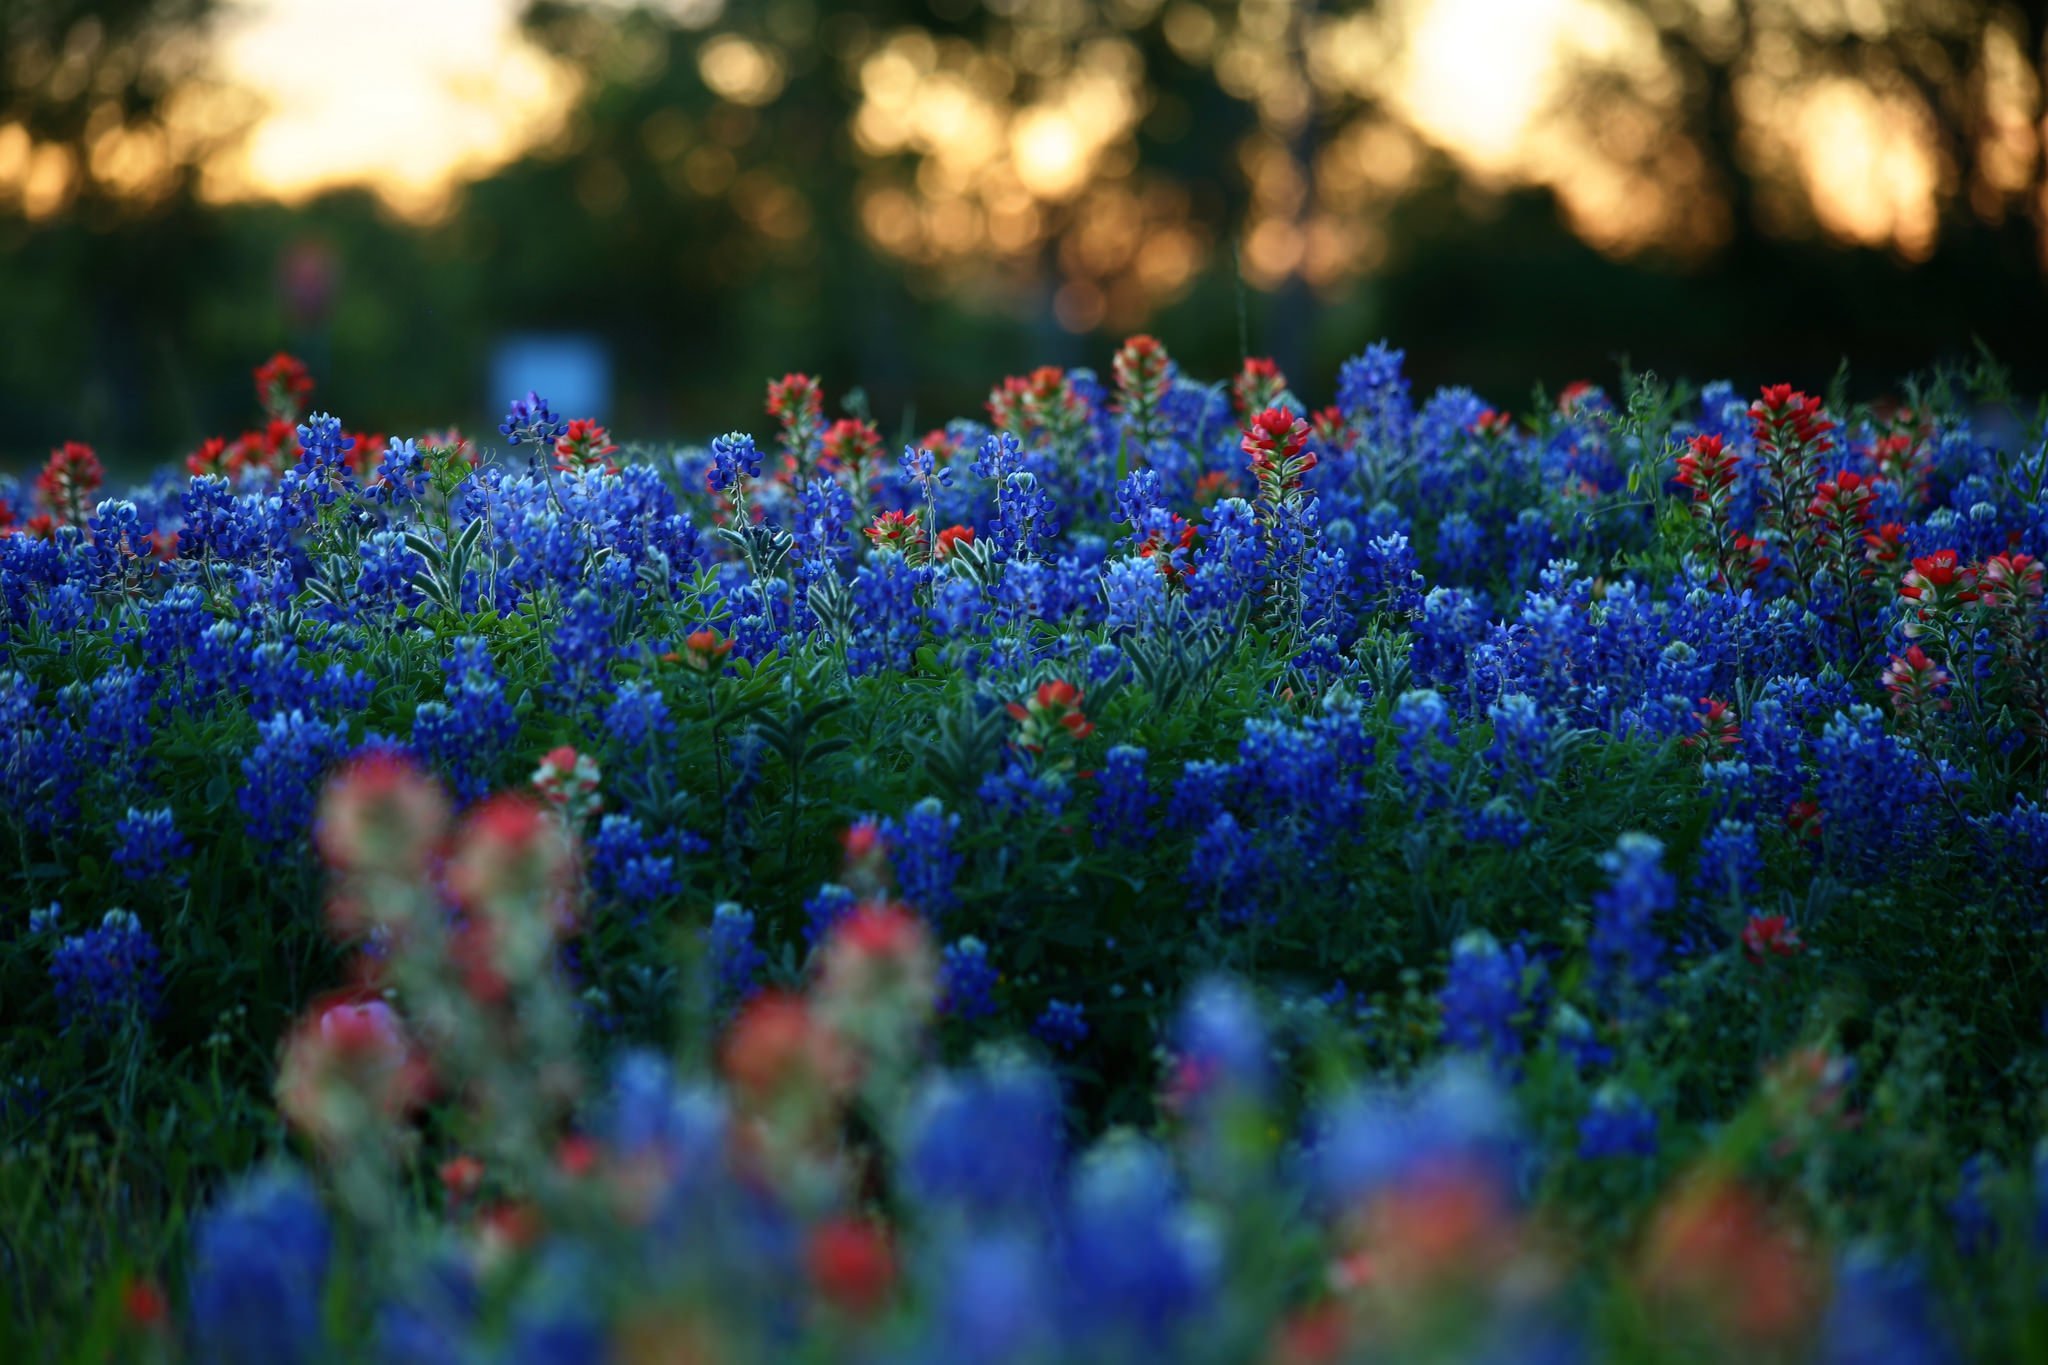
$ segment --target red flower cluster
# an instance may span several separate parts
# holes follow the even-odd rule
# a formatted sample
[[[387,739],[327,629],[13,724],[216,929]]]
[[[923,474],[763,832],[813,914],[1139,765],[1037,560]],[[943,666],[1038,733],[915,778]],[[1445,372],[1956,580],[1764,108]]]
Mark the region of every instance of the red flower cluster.
[[[296,450],[296,427],[290,418],[272,417],[261,430],[248,430],[233,441],[210,437],[186,457],[186,470],[194,476],[217,475],[234,479],[251,470],[272,473],[281,469],[287,456]],[[349,451],[347,456],[353,468],[364,438],[357,436],[358,447]]]
[[[1643,1250],[1644,1288],[1665,1310],[1704,1315],[1699,1321],[1719,1321],[1752,1346],[1790,1342],[1804,1330],[1821,1295],[1819,1270],[1804,1239],[1780,1222],[1759,1198],[1726,1176],[1710,1170],[1669,1200],[1658,1214]]]
[[[1513,429],[1513,414],[1488,407],[1483,409],[1467,429],[1470,434],[1484,438],[1505,436]]]
[[[1159,407],[1168,392],[1172,362],[1164,345],[1152,336],[1142,334],[1128,337],[1112,359],[1112,372],[1117,394],[1115,410],[1143,441],[1151,438]]]
[[[823,1221],[810,1234],[806,1257],[808,1274],[822,1299],[855,1318],[868,1318],[886,1304],[896,1279],[895,1257],[886,1230],[873,1221],[841,1215]]]
[[[947,558],[959,545],[974,543],[975,538],[973,527],[962,525],[955,525],[938,530],[934,543],[934,557],[941,559]]]
[[[1740,721],[1731,705],[1725,701],[1709,697],[1699,699],[1703,710],[1692,712],[1692,717],[1698,724],[1697,730],[1682,741],[1686,746],[1709,754],[1741,745]]]
[[[1576,416],[1581,406],[1589,400],[1601,397],[1602,391],[1597,384],[1586,380],[1577,380],[1566,385],[1559,395],[1557,401],[1557,410],[1560,415],[1568,418]]]
[[[822,466],[830,471],[845,474],[856,491],[864,489],[877,472],[883,449],[882,438],[872,423],[853,418],[841,418],[825,430],[822,440]]]
[[[1082,710],[1083,693],[1064,679],[1042,683],[1026,701],[1008,703],[1006,710],[1021,725],[1021,746],[1035,752],[1041,751],[1048,740],[1062,732],[1076,741],[1092,734],[1094,727]]]
[[[684,639],[682,650],[663,657],[668,661],[676,662],[698,673],[709,674],[718,670],[733,647],[732,641],[713,628],[706,627],[692,632]]]
[[[272,419],[294,424],[305,410],[305,403],[312,393],[314,385],[306,366],[297,358],[280,351],[253,371],[258,402]]]
[[[1745,954],[1751,962],[1760,963],[1771,956],[1790,957],[1800,953],[1804,946],[1796,930],[1785,915],[1775,914],[1767,916],[1751,916],[1744,928],[1741,936]]]
[[[822,385],[808,374],[792,372],[767,384],[766,412],[779,423],[785,475],[793,479],[804,475],[814,445],[824,425],[824,401]]]
[[[1277,406],[1288,390],[1287,380],[1273,359],[1266,357],[1247,357],[1232,384],[1232,395],[1235,408],[1241,421],[1251,415]]]
[[[1931,614],[1938,616],[1951,612],[1977,599],[1976,572],[1961,562],[1956,550],[1946,549],[1912,559],[1911,567],[1900,583],[1898,594],[1901,599],[1918,604],[1918,608],[1904,625],[1907,636],[1919,636]]]
[[[1266,408],[1251,418],[1240,446],[1250,458],[1250,466],[1258,483],[1262,500],[1277,504],[1299,489],[1304,475],[1317,465],[1317,455],[1306,447],[1309,430],[1307,422],[1284,408]]]
[[[1950,703],[1941,695],[1951,681],[1949,673],[1931,660],[1918,644],[1909,647],[1904,656],[1892,655],[1883,673],[1883,683],[1890,695],[1894,711],[1904,719],[1917,720],[1931,711],[1948,709]]]
[[[1823,399],[1794,390],[1790,384],[1766,385],[1750,410],[1754,437],[1758,446],[1767,456],[1787,453],[1797,447],[1809,456],[1817,456],[1833,450],[1835,423],[1825,414]]]
[[[1153,531],[1136,545],[1136,555],[1152,560],[1171,586],[1179,584],[1191,570],[1184,553],[1191,549],[1197,536],[1197,527],[1174,514],[1171,531]]]
[[[993,426],[1026,441],[1044,439],[1062,445],[1077,437],[1090,415],[1086,401],[1073,387],[1065,371],[1056,366],[1042,366],[1025,376],[1010,376],[992,390],[986,404]]]
[[[2006,553],[1990,557],[1976,570],[1976,591],[1979,599],[1986,608],[2003,612],[2017,612],[2043,597],[2043,566],[2039,560],[2022,553]]]
[[[926,547],[918,513],[889,510],[878,513],[870,525],[863,532],[877,549],[891,549],[902,555],[912,565],[924,563],[926,556]]]
[[[823,392],[820,382],[807,374],[792,372],[777,380],[770,380],[767,387],[766,412],[787,427],[793,424],[807,424],[814,428],[823,424]]]
[[[1735,452],[1727,448],[1722,437],[1717,434],[1703,433],[1691,438],[1684,453],[1676,461],[1676,482],[1692,490],[1696,509],[1718,506],[1732,488],[1739,471],[1739,462]]]
[[[1877,479],[1848,470],[1841,470],[1835,476],[1820,483],[1806,510],[1815,527],[1816,542],[1820,547],[1847,546],[1862,539],[1862,530],[1872,518]]]
[[[1864,579],[1875,579],[1882,575],[1888,575],[1904,554],[1904,524],[1897,522],[1887,522],[1872,530],[1866,530],[1863,534],[1865,568],[1861,571]]]
[[[84,525],[89,511],[87,501],[104,483],[104,470],[92,447],[80,442],[71,441],[52,451],[36,482],[36,495],[55,525]]]
[[[601,468],[609,472],[617,472],[617,465],[607,458],[618,450],[617,446],[611,443],[607,429],[591,419],[576,419],[571,421],[555,444],[556,468],[563,471],[578,472]]]
[[[1817,802],[1802,799],[1794,801],[1788,806],[1784,821],[1786,829],[1798,839],[1809,842],[1817,840],[1820,836],[1823,824],[1823,814]]]
[[[1868,453],[1884,479],[1912,495],[1916,501],[1924,502],[1927,495],[1926,485],[1929,467],[1923,442],[1909,432],[1893,432],[1877,439]]]

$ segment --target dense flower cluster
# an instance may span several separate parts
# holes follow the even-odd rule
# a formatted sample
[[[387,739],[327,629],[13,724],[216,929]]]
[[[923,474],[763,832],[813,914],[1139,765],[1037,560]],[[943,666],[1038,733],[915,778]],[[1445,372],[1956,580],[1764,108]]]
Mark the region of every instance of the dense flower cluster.
[[[1825,1229],[1916,1246],[1963,1178],[1945,1133],[1994,1133],[2013,1172],[2039,1122],[2048,822],[2048,455],[2039,436],[1952,402],[1953,380],[1914,386],[1911,407],[1838,408],[1793,388],[1672,390],[1639,376],[1622,402],[1587,384],[1521,415],[1454,387],[1421,395],[1385,343],[1345,364],[1330,408],[1309,411],[1270,360],[1204,386],[1140,336],[1095,372],[1041,367],[892,456],[876,417],[800,373],[768,385],[769,454],[745,431],[680,448],[632,446],[530,394],[510,405],[493,451],[449,433],[381,436],[310,409],[312,377],[285,356],[258,371],[259,426],[113,497],[93,451],[61,446],[34,480],[1,483],[0,578],[0,846],[20,902],[107,916],[82,934],[42,910],[0,928],[0,1109],[99,1124],[108,1067],[180,1105],[203,1077],[233,1114],[274,1081],[268,1021],[296,1016],[278,1096],[356,1218],[396,1168],[467,1159],[447,1187],[468,1252],[443,1264],[429,1248],[372,1326],[378,1359],[450,1359],[400,1343],[682,1339],[700,1329],[743,1356],[840,1327],[912,1360],[1173,1354],[1213,1332],[1242,1358],[1325,1359],[1369,1338],[1400,1359],[1428,1295],[1453,1285],[1473,1327],[1524,1343],[1589,1339],[1563,1298],[1543,1218],[1643,1248],[1628,1282],[1657,1312],[1783,1355],[1846,1339],[1850,1295],[1909,1301],[1907,1260],[1844,1261],[1834,1294],[1787,1191],[1829,1209]],[[313,1281],[341,1273],[304,1188],[271,1176],[220,1208],[189,1277],[195,1332],[205,1303],[273,1302],[278,1323],[212,1357],[290,1359],[304,1295],[234,1280],[252,1238],[297,1247],[263,1273]],[[1272,1274],[1254,1343],[1217,1325],[1241,1287],[1235,1179],[1316,1209],[1319,1261]],[[1270,1063],[1316,1051],[1414,1082],[1362,1087],[1294,1131]],[[645,1277],[598,1293],[591,1209],[635,1208]],[[726,1090],[640,1057],[630,1045],[724,1028]],[[1237,972],[1272,1006],[1276,1042],[1211,992],[1177,1025],[1170,1005],[1204,967]],[[1758,1059],[1856,1049],[1854,1080],[1754,1087]],[[1062,1086],[1084,1128],[1163,1115],[1155,1132],[1071,1156],[1059,1145]],[[337,880],[328,915],[351,954],[320,943],[315,849]],[[667,1297],[681,1284],[746,1309],[742,1328]],[[489,1118],[464,1151],[433,1151],[453,1110]],[[1747,1278],[1750,1253],[1798,1289],[1788,1307]],[[1752,1143],[1737,1162],[1670,1184],[1723,1143]],[[1038,1060],[969,1058],[1014,1037]]]

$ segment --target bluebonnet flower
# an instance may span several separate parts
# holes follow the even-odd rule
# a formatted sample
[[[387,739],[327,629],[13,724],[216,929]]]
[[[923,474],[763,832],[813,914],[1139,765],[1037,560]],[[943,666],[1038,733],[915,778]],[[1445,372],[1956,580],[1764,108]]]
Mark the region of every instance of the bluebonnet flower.
[[[1492,726],[1492,738],[1482,757],[1500,792],[1512,791],[1523,801],[1532,800],[1551,772],[1550,753],[1551,736],[1549,722],[1533,698],[1521,693],[1512,693],[1488,705],[1487,714]]]
[[[1811,749],[1818,780],[1815,796],[1826,818],[1822,829],[1829,858],[1863,876],[1907,868],[1931,846],[1944,828],[1943,769],[1922,755],[1908,738],[1886,733],[1882,715],[1875,706],[1856,703],[1834,714]]]
[[[805,916],[804,937],[806,944],[817,944],[829,938],[833,929],[853,912],[858,903],[858,897],[849,887],[836,883],[825,883],[820,885],[817,891],[802,903]]]
[[[1221,810],[1237,776],[1236,764],[1204,759],[1187,760],[1172,793],[1167,814],[1167,824],[1174,829],[1206,828]]]
[[[1483,601],[1465,588],[1436,587],[1425,594],[1421,612],[1410,623],[1411,645],[1411,668],[1419,683],[1457,686],[1466,682],[1466,655],[1485,635],[1487,624]]]
[[[1558,1052],[1568,1058],[1580,1073],[1588,1073],[1610,1065],[1614,1059],[1612,1049],[1600,1042],[1594,1027],[1585,1016],[1568,1002],[1560,1002],[1552,1012],[1550,1023],[1550,1033]]]
[[[1511,797],[1495,796],[1475,805],[1465,805],[1459,812],[1462,833],[1467,840],[1474,843],[1496,843],[1508,848],[1519,848],[1536,828]]]
[[[1483,577],[1488,567],[1483,535],[1479,526],[1467,511],[1459,510],[1447,514],[1437,525],[1434,553],[1439,578],[1448,582],[1469,585]]]
[[[945,947],[942,954],[940,977],[940,1009],[945,1014],[965,1020],[984,1018],[994,1014],[997,1007],[992,994],[1000,976],[990,959],[985,944],[976,937],[966,936]]]
[[[1090,1030],[1082,1007],[1076,1003],[1055,999],[1049,1001],[1032,1027],[1033,1034],[1057,1050],[1071,1053],[1089,1036]]]
[[[1445,984],[1439,995],[1444,1041],[1453,1047],[1485,1056],[1502,1068],[1509,1068],[1523,1050],[1517,1021],[1529,1008],[1542,974],[1540,966],[1533,965],[1525,947],[1519,943],[1503,948],[1491,933],[1476,929],[1461,936],[1453,946]]]
[[[1256,999],[1244,986],[1228,978],[1214,977],[1197,982],[1184,1000],[1176,1016],[1172,1034],[1174,1051],[1183,1072],[1176,1082],[1177,1098],[1183,1103],[1221,1093],[1256,1102],[1267,1096],[1275,1075],[1272,1049]]]
[[[726,1002],[744,1001],[758,989],[757,980],[767,961],[766,956],[756,944],[754,938],[756,923],[754,915],[734,902],[723,902],[716,907],[707,934],[708,953],[714,982],[720,999]]]
[[[1656,1154],[1658,1139],[1658,1121],[1655,1113],[1641,1098],[1609,1085],[1602,1087],[1588,1113],[1580,1120],[1578,1154],[1581,1159],[1592,1160],[1620,1157],[1648,1158]]]
[[[1979,1255],[1995,1247],[2000,1238],[2000,1227],[1987,1195],[1987,1187],[1995,1184],[2001,1173],[1998,1163],[1988,1154],[1979,1152],[1964,1161],[1958,1173],[1957,1193],[1946,1203],[1958,1253],[1967,1258]]]
[[[1069,1332],[1077,1343],[1119,1338],[1133,1343],[1142,1358],[1164,1357],[1177,1329],[1216,1299],[1222,1252],[1184,1217],[1170,1163],[1156,1145],[1128,1134],[1105,1140],[1086,1157],[1074,1174],[1065,1208],[1063,1250]]]
[[[422,703],[416,708],[413,739],[421,755],[448,776],[458,796],[465,800],[478,800],[490,790],[492,776],[518,735],[518,721],[486,643],[475,636],[455,639],[443,664],[447,701]]]
[[[193,1237],[188,1306],[193,1341],[201,1358],[222,1365],[296,1365],[326,1358],[322,1311],[331,1241],[327,1218],[309,1182],[295,1171],[274,1169],[243,1180],[224,1199],[200,1215]]]
[[[108,911],[98,928],[64,939],[53,954],[50,975],[59,1016],[66,1031],[96,1038],[114,1036],[130,1023],[155,1017],[161,1005],[163,984],[159,952],[153,939],[129,911]]]
[[[1023,450],[1016,436],[1007,431],[993,432],[985,439],[972,466],[973,474],[995,486],[996,514],[987,525],[988,538],[1000,558],[1036,558],[1041,540],[1057,533],[1054,504],[1035,474],[1026,469]]]
[[[1657,1000],[1657,987],[1665,971],[1666,946],[1656,920],[1674,907],[1676,882],[1662,867],[1663,844],[1650,835],[1632,832],[1621,835],[1613,850],[1601,856],[1601,866],[1610,879],[1608,888],[1596,895],[1594,920],[1588,942],[1593,964],[1592,983],[1595,996],[1604,1007],[1626,1018],[1639,1017]]]
[[[392,608],[410,606],[419,601],[420,595],[412,580],[421,567],[418,556],[407,543],[403,533],[396,531],[380,531],[364,538],[359,550],[359,569],[355,587],[359,597]]]
[[[759,478],[761,473],[761,457],[752,437],[745,433],[733,432],[717,438],[711,443],[711,467],[707,475],[707,482],[713,491],[728,494],[745,488],[744,480]]]
[[[377,481],[365,492],[374,501],[387,504],[418,500],[425,494],[431,473],[426,453],[421,450],[416,440],[408,438],[391,441],[387,446],[377,468]]]
[[[618,904],[644,909],[652,902],[682,893],[674,854],[659,852],[657,842],[648,836],[639,820],[622,813],[605,814],[590,845],[590,872],[593,885]]]
[[[1306,1158],[1311,1188],[1323,1208],[1339,1212],[1363,1207],[1382,1190],[1399,1187],[1428,1170],[1460,1170],[1494,1184],[1505,1198],[1512,1195],[1514,1168],[1522,1143],[1513,1103],[1494,1070],[1476,1059],[1452,1057],[1440,1061],[1404,1088],[1379,1085],[1354,1088],[1325,1103],[1316,1117]]]
[[[296,429],[301,456],[298,465],[287,472],[278,489],[286,515],[300,524],[311,518],[317,508],[333,504],[355,483],[346,458],[355,442],[344,435],[340,420],[327,413],[315,413]]]
[[[1517,582],[1525,582],[1539,571],[1540,567],[1550,560],[1557,546],[1547,513],[1540,508],[1526,507],[1520,510],[1506,528],[1505,537],[1510,550],[1510,578]]]
[[[607,685],[614,656],[611,635],[614,617],[597,594],[585,589],[570,599],[561,613],[552,644],[557,684],[572,705]]]
[[[184,872],[173,870],[173,865],[191,855],[191,845],[176,828],[173,809],[164,806],[144,812],[131,806],[126,815],[115,823],[115,832],[118,842],[112,855],[114,864],[130,880],[140,882],[163,880],[171,887],[182,887],[186,880]]]
[[[469,1344],[476,1335],[483,1295],[473,1268],[458,1255],[439,1254],[422,1267],[408,1267],[398,1277],[398,1292],[377,1307],[373,1332],[373,1356],[382,1365],[464,1365]]]
[[[1942,1321],[1923,1271],[1914,1261],[1888,1258],[1868,1244],[1856,1244],[1840,1255],[1836,1263],[1832,1296],[1821,1324],[1817,1365],[1958,1365],[1965,1358]]]
[[[1397,701],[1392,715],[1400,748],[1395,764],[1410,798],[1422,812],[1443,804],[1452,766],[1438,752],[1455,747],[1457,740],[1448,706],[1436,691],[1418,688],[1404,693]]]
[[[804,587],[833,573],[838,562],[852,552],[849,535],[856,513],[851,495],[837,478],[815,477],[805,482],[792,525],[792,547],[798,563],[798,579]]]
[[[1059,1086],[1044,1067],[1008,1051],[965,1073],[938,1073],[926,1082],[910,1106],[902,1169],[906,1188],[921,1208],[937,1212],[956,1211],[977,1219],[999,1217],[1021,1221],[1041,1219],[1052,1204],[1063,1153]]]
[[[1096,775],[1099,789],[1093,812],[1098,840],[1130,846],[1140,845],[1151,836],[1151,794],[1146,775],[1147,753],[1143,748],[1119,744],[1111,747]]]
[[[1359,585],[1365,605],[1376,611],[1404,616],[1412,615],[1421,609],[1427,584],[1416,566],[1416,557],[1406,534],[1395,533],[1370,539],[1361,547]]]
[[[1105,624],[1112,630],[1134,630],[1153,625],[1161,619],[1167,605],[1167,583],[1159,567],[1148,558],[1132,557],[1113,561],[1107,568],[1101,581],[1105,607]]]
[[[1266,855],[1254,838],[1229,811],[1219,812],[1196,839],[1183,879],[1190,887],[1190,904],[1215,910],[1226,924],[1243,924],[1258,916],[1263,909],[1257,894],[1266,873]]]
[[[927,1266],[930,1283],[919,1291],[933,1305],[928,1340],[920,1344],[921,1360],[989,1362],[993,1365],[1049,1358],[1058,1315],[1054,1289],[1059,1277],[1043,1239],[1002,1224],[992,1227],[968,1225],[940,1235]]]
[[[1997,851],[1998,861],[1992,865],[2009,867],[2020,884],[2037,884],[2048,880],[2048,808],[2022,794],[2016,795],[2010,809],[1977,819],[1974,823],[1989,836],[1989,841]]]
[[[649,747],[673,732],[673,724],[666,701],[658,687],[640,680],[629,680],[619,685],[614,701],[607,707],[604,719],[605,731],[626,750],[637,750]]]
[[[1703,904],[1745,910],[1754,904],[1763,867],[1756,827],[1749,821],[1729,818],[1720,820],[1702,839],[1693,880],[1695,895]]]
[[[1263,591],[1269,575],[1263,540],[1252,504],[1240,498],[1226,498],[1211,508],[1202,528],[1202,537],[1194,558],[1194,570],[1187,579],[1188,602],[1198,610],[1227,612],[1247,601],[1256,600]]]
[[[855,609],[847,642],[847,667],[855,677],[887,670],[905,672],[913,668],[917,646],[922,642],[925,613],[917,598],[922,575],[894,550],[880,550],[869,556],[857,569],[851,590]]]
[[[280,711],[260,724],[258,744],[240,763],[244,781],[236,796],[250,840],[276,858],[304,848],[320,782],[329,764],[342,753],[346,743],[343,726],[309,718],[298,710]]]
[[[1405,443],[1414,414],[1409,382],[1402,371],[1406,352],[1381,341],[1341,365],[1336,384],[1337,406],[1368,442],[1390,446]]]
[[[152,681],[135,668],[116,665],[95,678],[89,686],[89,698],[81,732],[87,761],[100,775],[102,780],[118,790],[132,786],[147,774],[150,760]]]
[[[952,850],[952,841],[960,822],[959,815],[946,813],[943,803],[936,797],[926,797],[914,804],[901,820],[889,819],[883,826],[899,894],[929,921],[936,923],[956,902],[954,886],[963,858]]]
[[[1002,768],[986,777],[977,792],[978,798],[993,813],[1014,817],[1028,815],[1055,815],[1063,809],[1070,794],[1067,785],[1056,774],[1035,772],[1013,756],[1006,760]]]
[[[552,412],[546,399],[530,390],[523,398],[514,399],[498,428],[512,447],[530,443],[539,448],[545,458],[553,460],[553,446],[568,426]]]

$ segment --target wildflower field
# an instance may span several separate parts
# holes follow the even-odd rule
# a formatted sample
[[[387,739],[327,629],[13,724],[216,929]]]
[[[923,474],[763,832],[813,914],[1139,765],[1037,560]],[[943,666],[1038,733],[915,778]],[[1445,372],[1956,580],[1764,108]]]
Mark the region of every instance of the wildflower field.
[[[256,427],[123,490],[75,443],[0,497],[0,1359],[234,1362],[1832,1361],[2048,1360],[2048,607],[2048,459],[2036,410],[1988,365],[1901,382],[1885,401],[1629,376],[1496,410],[1461,388],[1418,396],[1384,343],[1344,365],[1331,406],[1312,410],[1268,360],[1204,384],[1137,336],[1102,371],[1043,369],[996,386],[984,417],[885,433],[863,401],[795,373],[769,383],[760,431],[677,448],[633,446],[528,394],[490,437],[366,435],[315,409],[314,377],[285,355],[256,370]]]

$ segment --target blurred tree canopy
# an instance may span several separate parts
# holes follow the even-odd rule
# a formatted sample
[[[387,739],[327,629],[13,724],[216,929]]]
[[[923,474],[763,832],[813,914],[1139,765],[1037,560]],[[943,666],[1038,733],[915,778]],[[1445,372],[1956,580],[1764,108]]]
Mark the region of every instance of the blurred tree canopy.
[[[1511,404],[1533,383],[1612,378],[1619,357],[1668,372],[1819,383],[1846,354],[1873,384],[1982,339],[2029,378],[2048,370],[2039,330],[2048,193],[2042,142],[2044,20],[2036,8],[1992,0],[1515,0],[1392,0],[1352,7],[1285,0],[867,0],[863,3],[541,0],[525,12],[526,33],[581,79],[555,135],[414,222],[358,189],[300,204],[203,202],[199,172],[251,119],[205,74],[206,0],[15,0],[0,12],[0,349],[0,458],[16,468],[72,435],[134,460],[163,458],[248,418],[247,367],[280,345],[299,349],[350,426],[395,432],[487,418],[483,379],[492,342],[512,330],[587,330],[610,345],[619,375],[612,424],[626,434],[698,434],[757,421],[761,379],[797,367],[868,392],[885,421],[974,410],[994,377],[1046,361],[1100,365],[1125,331],[1152,329],[1193,369],[1219,374],[1244,350],[1275,355],[1309,393],[1326,393],[1338,361],[1383,333],[1406,346],[1422,382],[1471,382]]]

